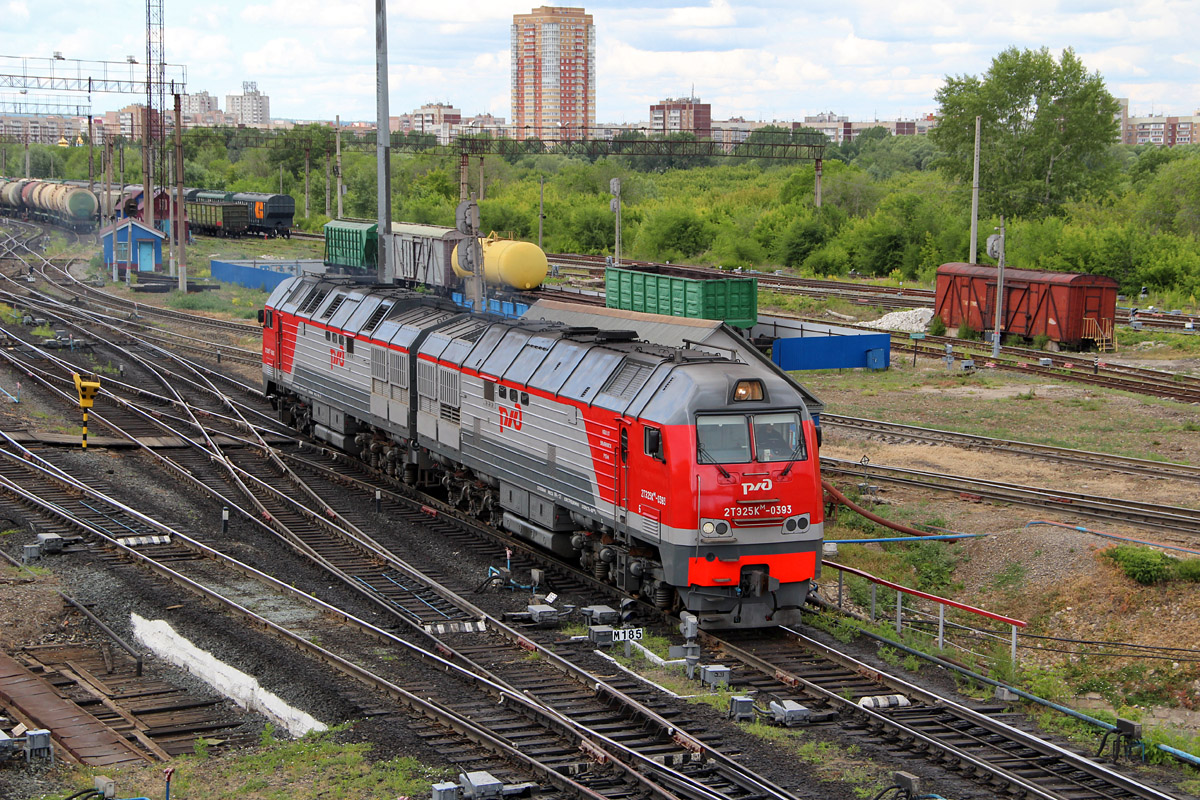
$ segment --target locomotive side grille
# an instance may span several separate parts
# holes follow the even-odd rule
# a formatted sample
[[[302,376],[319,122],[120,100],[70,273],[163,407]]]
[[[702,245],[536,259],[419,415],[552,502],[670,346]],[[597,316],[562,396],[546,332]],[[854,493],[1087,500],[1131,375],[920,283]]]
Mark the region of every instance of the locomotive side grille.
[[[444,367],[439,369],[439,392],[438,397],[444,408],[448,407],[456,409],[460,406],[460,374],[456,371]]]
[[[397,387],[406,389],[408,386],[408,355],[403,353],[395,352],[390,352],[391,366],[390,372],[392,383]]]
[[[391,387],[391,399],[394,400],[408,402],[407,389],[403,387],[393,384]]]
[[[381,347],[376,346],[372,348],[372,378],[381,383],[386,383],[389,377],[388,372],[388,351]]]
[[[374,331],[394,306],[390,303],[381,303],[371,315],[366,322],[361,333],[369,333]]]
[[[314,312],[328,294],[328,290],[321,290],[319,286],[313,288],[300,309],[300,312],[305,314]]]
[[[448,421],[454,424],[460,424],[460,410],[445,404],[440,404],[440,417],[444,420]]]
[[[436,410],[436,400],[431,397],[420,395],[418,399],[418,410],[423,413],[434,414]]]
[[[329,319],[343,303],[346,299],[346,295],[339,295],[333,300],[321,315],[321,319]]]
[[[378,379],[372,379],[372,391],[374,394],[385,395],[389,394],[389,385],[386,381],[382,381]]]
[[[654,519],[649,516],[643,516],[642,523],[642,528],[644,533],[657,538],[660,536],[661,528],[661,524],[658,519]]]
[[[648,363],[626,360],[615,374],[608,381],[601,392],[625,400],[631,399],[644,384],[654,367]]]
[[[437,389],[436,366],[432,363],[425,361],[419,361],[417,365],[418,394],[423,398],[435,399],[437,396]]]

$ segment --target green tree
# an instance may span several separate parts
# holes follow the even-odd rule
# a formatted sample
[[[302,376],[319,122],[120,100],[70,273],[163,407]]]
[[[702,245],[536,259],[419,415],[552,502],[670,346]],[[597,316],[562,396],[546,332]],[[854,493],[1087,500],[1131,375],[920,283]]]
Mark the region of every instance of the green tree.
[[[1089,73],[1074,52],[1068,48],[1057,62],[1047,49],[1018,51],[1014,46],[997,55],[984,77],[968,76],[948,77],[936,96],[940,108],[938,125],[932,132],[935,144],[947,155],[942,164],[951,176],[968,182],[972,175],[975,116],[982,117],[980,185],[981,213],[1038,216],[1059,212],[1065,201],[1080,198],[1110,175],[1109,148],[1117,135],[1116,104],[1098,72]]]
[[[1157,170],[1143,192],[1142,219],[1155,231],[1172,232],[1181,236],[1200,236],[1200,157],[1193,156],[1189,158],[1177,158],[1166,163]]]
[[[713,241],[715,230],[690,207],[666,207],[650,215],[642,226],[636,241],[638,253],[651,259],[677,261],[696,256],[708,249]]]

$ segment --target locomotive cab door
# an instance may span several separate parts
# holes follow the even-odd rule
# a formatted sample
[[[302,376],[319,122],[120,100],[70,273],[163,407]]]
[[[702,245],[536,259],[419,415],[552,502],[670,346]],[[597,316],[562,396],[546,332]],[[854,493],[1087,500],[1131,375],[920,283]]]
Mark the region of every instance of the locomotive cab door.
[[[281,369],[282,359],[282,320],[275,314],[273,309],[267,309],[265,313],[264,328],[268,331],[264,334],[273,343],[272,354],[270,362],[272,378],[278,384],[282,379]]]
[[[619,428],[618,442],[614,462],[614,517],[619,522],[624,523],[627,518],[629,473],[629,432],[626,425],[621,424]]]

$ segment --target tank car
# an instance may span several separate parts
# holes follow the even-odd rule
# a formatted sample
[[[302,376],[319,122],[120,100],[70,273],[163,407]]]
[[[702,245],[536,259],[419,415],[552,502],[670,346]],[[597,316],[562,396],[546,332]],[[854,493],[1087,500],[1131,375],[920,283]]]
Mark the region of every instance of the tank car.
[[[639,342],[635,333],[466,313],[442,299],[347,278],[304,276],[287,279],[274,290],[262,313],[264,386],[284,421],[413,485],[444,491],[450,501],[516,535],[578,562],[599,578],[665,606],[692,611],[707,629],[795,624],[817,568],[823,525],[817,430],[796,385],[761,364],[736,361],[725,354]]]
[[[84,186],[78,186],[65,182],[34,180],[5,181],[0,189],[0,204],[6,214],[27,217],[76,230],[92,230],[98,219],[99,203],[96,195]]]

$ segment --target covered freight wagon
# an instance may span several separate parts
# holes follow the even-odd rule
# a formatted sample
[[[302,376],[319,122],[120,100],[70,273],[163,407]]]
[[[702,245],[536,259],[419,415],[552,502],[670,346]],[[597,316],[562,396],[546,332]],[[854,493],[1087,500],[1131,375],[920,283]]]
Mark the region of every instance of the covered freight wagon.
[[[378,224],[343,220],[334,220],[324,224],[325,247],[324,262],[327,266],[344,267],[368,270],[376,270],[378,255]]]
[[[1076,346],[1091,342],[1102,348],[1113,342],[1118,283],[1111,278],[1097,275],[1005,268],[1001,333],[1033,338],[1042,334],[1063,345]],[[962,263],[948,263],[938,267],[935,306],[935,313],[951,328],[966,324],[978,331],[992,330],[995,322],[997,267]]]
[[[440,291],[450,291],[458,288],[461,282],[452,269],[452,253],[458,241],[465,237],[454,228],[422,224],[393,222],[391,235],[387,242],[387,258],[394,271],[397,282],[410,286],[423,285]]]
[[[736,328],[749,329],[758,323],[758,291],[756,278],[728,278],[696,279],[659,275],[645,272],[609,267],[606,271],[605,286],[606,305],[611,308],[663,315],[723,321]]]
[[[238,192],[231,195],[230,200],[243,203],[248,207],[250,231],[275,236],[290,237],[291,227],[294,221],[295,199],[288,194],[274,194],[251,192]]]
[[[196,231],[204,234],[222,237],[240,237],[248,230],[248,210],[244,204],[233,202],[187,201],[185,205],[187,218]]]

